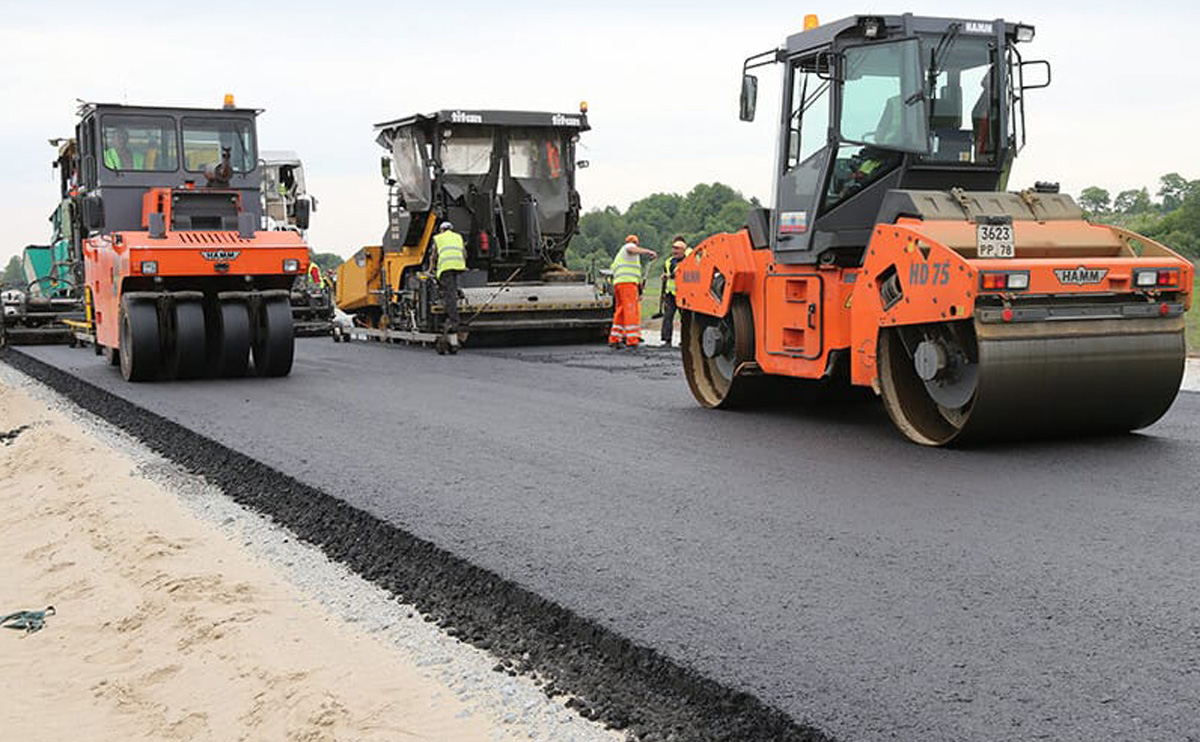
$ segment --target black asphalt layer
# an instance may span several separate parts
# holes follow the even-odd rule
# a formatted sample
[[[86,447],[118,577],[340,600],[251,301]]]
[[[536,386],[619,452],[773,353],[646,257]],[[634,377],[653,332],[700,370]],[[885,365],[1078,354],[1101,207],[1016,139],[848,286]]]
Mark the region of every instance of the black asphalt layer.
[[[874,400],[725,413],[697,409],[669,352],[570,348],[497,349],[440,357],[428,350],[311,340],[301,342],[291,378],[130,385],[87,351],[59,347],[22,350],[391,523],[613,632],[844,740],[1195,740],[1200,723],[1200,395],[1182,394],[1165,420],[1139,435],[962,450],[924,449],[902,439]]]

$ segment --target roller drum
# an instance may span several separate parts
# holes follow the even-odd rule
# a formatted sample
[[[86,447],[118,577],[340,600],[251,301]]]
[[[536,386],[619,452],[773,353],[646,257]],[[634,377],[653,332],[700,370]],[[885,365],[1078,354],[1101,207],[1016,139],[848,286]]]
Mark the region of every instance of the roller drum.
[[[1186,347],[1181,323],[1159,320],[1120,320],[1112,321],[1074,321],[1001,326],[976,323],[974,329],[975,390],[970,402],[957,410],[940,407],[930,395],[896,331],[886,331],[880,347],[881,386],[888,411],[900,429],[914,441],[930,445],[1001,439],[1022,439],[1126,432],[1150,426],[1165,414],[1176,397],[1183,377]]]

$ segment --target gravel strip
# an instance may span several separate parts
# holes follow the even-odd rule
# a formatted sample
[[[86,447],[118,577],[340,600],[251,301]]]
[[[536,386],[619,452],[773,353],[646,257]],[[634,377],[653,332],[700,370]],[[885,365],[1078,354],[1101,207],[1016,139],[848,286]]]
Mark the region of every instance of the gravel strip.
[[[339,611],[382,631],[404,632],[406,626],[428,622],[426,637],[440,637],[423,661],[446,672],[466,696],[491,706],[498,692],[511,723],[529,723],[535,739],[592,739],[570,734],[599,733],[597,728],[567,726],[553,707],[561,702],[579,719],[595,720],[635,741],[654,742],[693,740],[700,742],[814,742],[830,739],[820,731],[800,724],[749,695],[726,688],[502,578],[250,458],[17,351],[6,350],[0,359],[36,378],[182,468],[183,476],[202,475],[213,489],[189,496],[198,503],[210,503],[216,491],[290,529],[255,532],[250,515],[213,515],[232,528],[248,528],[246,542],[276,543],[275,559],[295,570],[296,579]],[[478,679],[471,680],[447,659],[457,655],[446,647],[467,642],[495,671],[499,691]],[[282,546],[303,539],[343,566],[329,565],[327,574]],[[364,590],[385,603],[390,594],[411,605],[390,610],[366,607],[355,602]],[[517,691],[520,687],[540,695],[539,703]],[[422,644],[422,634],[416,632],[412,641]],[[544,729],[562,724],[546,737]],[[505,685],[519,677],[525,684]]]

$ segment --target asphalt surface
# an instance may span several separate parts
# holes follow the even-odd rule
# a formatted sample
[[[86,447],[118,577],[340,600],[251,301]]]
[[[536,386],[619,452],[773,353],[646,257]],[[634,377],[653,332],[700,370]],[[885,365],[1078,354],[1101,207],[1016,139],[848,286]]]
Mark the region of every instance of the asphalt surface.
[[[1200,740],[1200,395],[1184,393],[1164,420],[1139,435],[959,451],[922,449],[902,439],[875,401],[726,413],[697,409],[669,351],[617,354],[602,348],[492,349],[441,358],[426,349],[302,340],[291,378],[131,385],[88,351],[53,347],[22,350],[378,516],[665,655],[845,740]]]

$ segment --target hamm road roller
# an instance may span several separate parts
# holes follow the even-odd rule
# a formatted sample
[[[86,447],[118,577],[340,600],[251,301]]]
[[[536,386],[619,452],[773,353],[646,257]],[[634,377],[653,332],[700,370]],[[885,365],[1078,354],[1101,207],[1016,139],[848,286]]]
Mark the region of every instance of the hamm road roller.
[[[436,225],[448,220],[465,241],[467,269],[459,279],[461,326],[456,336],[512,340],[602,339],[611,324],[612,296],[580,274],[563,267],[565,250],[578,227],[581,206],[575,182],[577,140],[588,127],[585,105],[578,114],[513,111],[444,110],[425,115],[415,115],[376,125],[377,143],[389,153],[382,158],[383,177],[389,188],[389,224],[381,245],[364,247],[337,269],[337,306],[354,317],[358,329],[351,332],[383,340],[438,343],[442,337],[444,314],[429,247]]]
[[[295,278],[308,268],[308,250],[301,236],[292,231],[268,231],[261,228],[261,177],[256,138],[256,109],[236,108],[230,95],[221,109],[146,107],[87,103],[81,107],[76,131],[77,155],[64,187],[75,204],[82,244],[91,334],[97,353],[104,353],[129,381],[211,376],[244,376],[251,367],[258,376],[286,376],[291,370],[294,343],[289,294]]]
[[[973,440],[1128,431],[1151,425],[1167,411],[1179,390],[1185,359],[1184,314],[1191,302],[1192,264],[1156,241],[1115,227],[1090,224],[1078,206],[1052,182],[1008,193],[1007,176],[1024,139],[1024,102],[1027,91],[1050,83],[1049,63],[1023,60],[1018,46],[1033,39],[1034,27],[1006,22],[905,16],[855,16],[820,26],[812,16],[782,47],[748,58],[744,66],[740,118],[754,119],[758,66],[780,65],[783,80],[773,208],[752,211],[742,232],[712,236],[678,267],[678,303],[684,311],[682,360],[692,394],[705,407],[731,407],[781,387],[772,377],[806,378],[831,391],[840,381],[874,388],[899,431],[917,443],[936,446]]]

